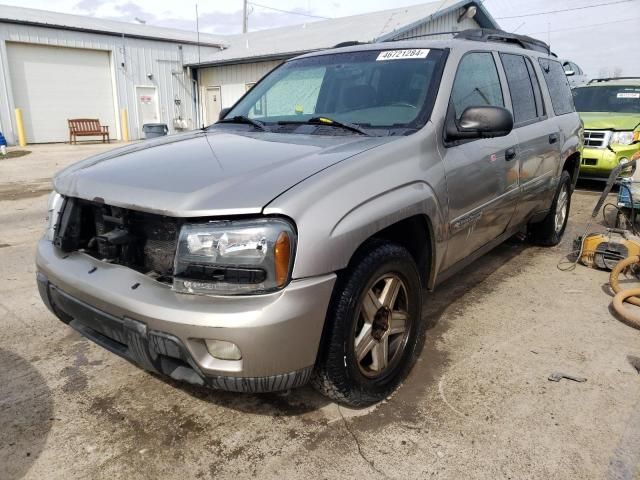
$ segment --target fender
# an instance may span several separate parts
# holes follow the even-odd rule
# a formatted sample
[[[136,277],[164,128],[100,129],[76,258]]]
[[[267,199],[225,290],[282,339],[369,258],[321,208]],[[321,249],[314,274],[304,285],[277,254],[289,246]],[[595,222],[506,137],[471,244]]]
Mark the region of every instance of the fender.
[[[356,206],[338,221],[330,233],[330,240],[340,248],[335,249],[343,254],[340,263],[345,268],[355,252],[365,241],[384,229],[408,218],[420,215],[426,217],[429,227],[430,244],[423,247],[431,249],[432,255],[429,276],[429,286],[439,269],[445,251],[443,244],[444,232],[441,226],[445,224],[442,214],[442,210],[434,191],[426,182],[412,182],[387,191]],[[370,222],[374,218],[378,219],[374,222]]]
[[[446,189],[443,166],[440,157],[429,152],[435,152],[433,130],[428,127],[410,136],[401,137],[360,154],[316,174],[275,199],[263,210],[263,214],[284,215],[294,220],[298,231],[298,243],[293,272],[294,279],[320,275],[337,271],[346,267],[355,251],[369,238],[385,228],[413,216],[424,214],[431,226],[433,245],[424,245],[432,250],[431,276],[439,269],[444,251],[446,230]]]

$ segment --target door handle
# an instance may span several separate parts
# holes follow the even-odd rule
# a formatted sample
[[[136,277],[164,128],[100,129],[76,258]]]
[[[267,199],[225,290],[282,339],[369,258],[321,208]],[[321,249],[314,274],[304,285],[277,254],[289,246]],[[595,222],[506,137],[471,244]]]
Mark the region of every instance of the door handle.
[[[558,135],[559,134],[554,133],[552,134],[550,134],[548,138],[550,144],[553,144],[557,142],[559,138]]]
[[[516,156],[516,149],[513,147],[509,148],[505,151],[505,160],[508,161],[513,160]]]

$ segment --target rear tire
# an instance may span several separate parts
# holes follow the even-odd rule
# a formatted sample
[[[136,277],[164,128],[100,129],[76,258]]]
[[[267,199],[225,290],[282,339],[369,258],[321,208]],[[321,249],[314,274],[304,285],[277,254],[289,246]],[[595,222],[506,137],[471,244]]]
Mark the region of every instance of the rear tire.
[[[424,339],[424,327],[421,321],[422,299],[422,287],[416,264],[408,251],[400,245],[378,241],[373,241],[364,247],[356,256],[347,269],[339,276],[328,311],[323,340],[312,379],[312,385],[321,393],[338,402],[354,407],[363,407],[382,400],[395,390],[414,364]]]
[[[560,243],[568,222],[571,200],[571,177],[567,171],[563,169],[553,202],[548,214],[541,222],[529,225],[529,230],[532,240],[535,244],[543,246],[554,246]]]

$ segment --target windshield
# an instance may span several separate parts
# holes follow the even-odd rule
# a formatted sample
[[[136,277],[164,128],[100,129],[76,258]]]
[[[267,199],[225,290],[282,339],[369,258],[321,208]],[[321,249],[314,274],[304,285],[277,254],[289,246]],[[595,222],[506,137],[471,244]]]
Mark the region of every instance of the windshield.
[[[420,128],[427,120],[435,95],[434,91],[443,51],[430,49],[364,51],[314,56],[287,62],[275,70],[249,91],[225,117],[227,119],[242,116],[261,122],[272,131],[277,131],[277,125],[308,122],[321,117],[345,124],[356,125],[365,129],[391,129]]]
[[[574,101],[577,111],[582,112],[603,112],[626,113],[640,113],[640,86],[600,86],[598,87],[587,87],[577,88],[573,90]]]

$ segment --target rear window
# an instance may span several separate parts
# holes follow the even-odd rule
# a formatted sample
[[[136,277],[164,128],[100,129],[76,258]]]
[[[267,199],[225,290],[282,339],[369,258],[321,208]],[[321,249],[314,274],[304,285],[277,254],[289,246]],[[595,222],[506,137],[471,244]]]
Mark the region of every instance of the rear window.
[[[550,94],[554,111],[556,115],[561,115],[573,112],[575,111],[570,87],[562,66],[559,62],[540,57],[538,60],[543,72],[543,75]]]
[[[580,112],[600,112],[631,113],[640,114],[640,86],[592,86],[576,88],[573,92],[576,109]]]

